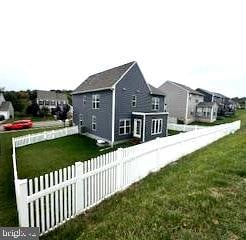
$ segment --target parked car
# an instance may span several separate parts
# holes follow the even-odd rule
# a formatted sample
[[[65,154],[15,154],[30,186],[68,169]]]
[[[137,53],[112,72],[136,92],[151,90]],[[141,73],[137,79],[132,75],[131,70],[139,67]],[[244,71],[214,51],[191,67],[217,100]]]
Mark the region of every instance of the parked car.
[[[32,120],[26,119],[24,120],[19,120],[12,123],[6,124],[3,126],[6,131],[11,130],[17,130],[21,129],[32,128],[33,124]]]

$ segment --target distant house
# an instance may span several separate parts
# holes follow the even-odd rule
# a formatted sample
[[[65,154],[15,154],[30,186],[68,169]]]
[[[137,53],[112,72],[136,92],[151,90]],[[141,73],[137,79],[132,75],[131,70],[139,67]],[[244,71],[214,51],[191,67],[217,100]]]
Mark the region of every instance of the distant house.
[[[200,88],[196,89],[196,90],[204,95],[204,101],[207,102],[216,102],[218,105],[218,115],[221,116],[229,114],[227,113],[229,112],[233,112],[236,110],[236,106],[235,102],[233,102],[230,98],[225,96],[225,95],[219,93],[213,92]]]
[[[204,101],[204,95],[201,93],[189,87],[182,84],[171,81],[167,81],[158,88],[165,93],[166,97],[167,110],[171,118],[175,118],[178,121],[188,124],[198,120],[205,122],[210,122],[214,121],[214,117],[217,116],[217,108],[212,105],[206,105],[202,104]],[[211,119],[211,113],[213,117]],[[199,112],[202,111],[202,115],[201,112]]]
[[[218,108],[218,104],[215,102],[201,102],[197,105],[196,112],[196,121],[205,122],[212,122],[216,121],[217,117]]]
[[[9,118],[14,118],[14,109],[12,103],[9,101],[5,101],[5,97],[4,99],[3,93],[4,92],[0,91],[0,116],[3,116],[4,120],[11,119]]]
[[[67,95],[63,93],[59,93],[54,91],[51,91],[37,90],[37,103],[41,109],[45,107],[49,109],[50,111],[50,112],[58,106],[62,106],[63,105],[68,104],[68,102]]]
[[[161,90],[154,87],[146,82],[136,61],[125,64],[96,74],[90,76],[75,89],[72,94],[73,99],[74,117],[74,123],[79,126],[81,133],[96,139],[101,139],[112,144],[132,138],[137,138],[141,143],[159,137],[166,137],[167,123],[167,117],[168,113],[165,110],[165,95]]]

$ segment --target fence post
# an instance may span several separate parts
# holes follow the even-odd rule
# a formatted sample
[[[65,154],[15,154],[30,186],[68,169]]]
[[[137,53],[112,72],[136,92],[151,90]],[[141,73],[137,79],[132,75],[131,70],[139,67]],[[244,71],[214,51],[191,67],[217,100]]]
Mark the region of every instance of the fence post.
[[[28,134],[28,143],[31,144],[31,136],[32,135]]]
[[[117,190],[119,190],[119,191],[123,189],[123,165],[124,161],[123,156],[123,148],[118,148],[116,152],[116,159],[117,157],[116,161],[118,162],[117,167]]]
[[[76,207],[76,215],[81,213],[83,209],[83,201],[82,199],[86,196],[82,196],[84,195],[83,190],[83,179],[79,178],[83,175],[83,163],[81,162],[75,162],[75,176],[77,180],[76,182],[75,195],[76,197],[75,201]]]
[[[54,140],[55,136],[55,132],[56,131],[52,130],[52,137]]]
[[[27,193],[27,179],[18,179],[20,180],[15,180],[16,185],[18,186],[17,189],[16,195],[17,203],[18,215],[19,219],[19,223],[20,227],[29,227],[28,210]]]
[[[47,138],[47,135],[46,131],[43,132],[44,136],[44,140],[48,139]]]
[[[160,140],[161,140],[158,136],[156,139],[156,170],[154,171],[158,171],[159,170],[161,166],[160,161]]]
[[[66,126],[65,131],[67,137],[68,134],[68,128]]]

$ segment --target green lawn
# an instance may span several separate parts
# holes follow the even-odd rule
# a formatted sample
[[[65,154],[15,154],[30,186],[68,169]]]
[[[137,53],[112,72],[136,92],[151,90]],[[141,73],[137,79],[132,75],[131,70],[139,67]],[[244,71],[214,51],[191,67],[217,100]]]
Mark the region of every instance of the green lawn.
[[[189,125],[195,125],[208,126],[212,126],[220,124],[229,123],[234,121],[238,119],[238,114],[240,114],[240,112],[244,111],[242,110],[238,110],[234,115],[225,117],[219,117],[219,119],[214,122],[210,123],[197,122],[193,122]]]
[[[170,165],[158,172],[147,177],[127,190],[112,197],[86,213],[81,215],[65,224],[56,230],[41,238],[46,239],[117,239],[121,240],[130,239],[148,240],[165,239],[227,239],[231,240],[240,239],[246,239],[246,117],[246,111],[241,111],[234,117],[243,119],[241,130],[179,160],[177,164]]]
[[[15,119],[9,119],[4,122],[5,123],[10,123],[14,121],[25,119],[30,119],[34,122],[43,121],[47,121],[54,120],[54,117],[53,116],[41,117],[29,115],[23,116],[19,116],[17,115],[13,118]]]
[[[39,176],[61,168],[66,167],[73,164],[77,161],[84,161],[112,150],[113,148],[107,147],[105,151],[99,151],[103,149],[96,146],[96,142],[88,137],[77,135],[73,135],[49,141],[41,142],[36,144],[30,145],[23,147],[17,149],[18,168],[19,178],[29,178]],[[119,147],[124,147],[129,146],[130,143],[126,143],[115,146],[115,148]]]
[[[28,130],[16,132],[10,132],[0,133],[0,226],[17,226],[18,224],[15,199],[14,184],[13,178],[12,155],[12,137],[14,137],[36,132],[43,131],[44,129],[38,130]]]

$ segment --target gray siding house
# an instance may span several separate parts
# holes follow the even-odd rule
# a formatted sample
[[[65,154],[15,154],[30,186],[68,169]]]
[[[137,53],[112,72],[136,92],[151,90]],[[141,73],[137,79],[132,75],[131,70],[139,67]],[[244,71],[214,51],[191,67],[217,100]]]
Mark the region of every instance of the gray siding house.
[[[182,84],[170,81],[167,81],[158,88],[165,93],[166,97],[167,111],[169,112],[169,116],[185,123],[186,124],[188,124],[196,120],[196,108],[199,103],[204,101],[204,95]]]
[[[56,105],[61,106],[67,104],[68,104],[68,102],[67,95],[63,93],[58,93],[60,92],[53,91],[37,90],[37,97],[36,101],[40,108],[41,109],[45,107],[49,109],[50,112],[58,106]]]
[[[168,113],[164,110],[165,107],[164,102],[165,96],[162,91],[146,83],[137,62],[132,62],[116,67],[90,76],[75,89],[72,94],[74,114],[74,123],[79,126],[81,133],[96,139],[101,139],[112,144],[132,138],[137,138],[140,142],[144,142],[153,139],[166,136],[167,124],[167,117]]]

